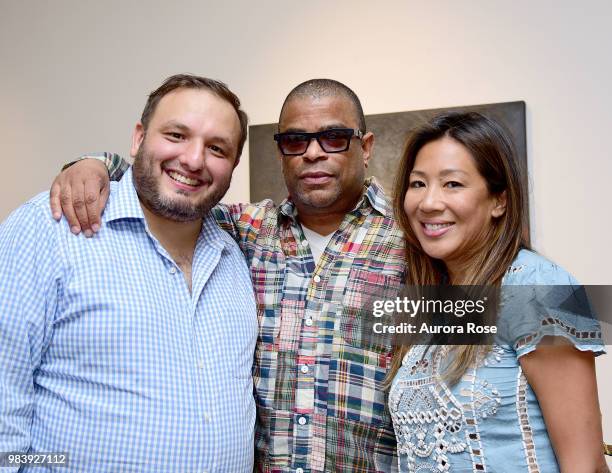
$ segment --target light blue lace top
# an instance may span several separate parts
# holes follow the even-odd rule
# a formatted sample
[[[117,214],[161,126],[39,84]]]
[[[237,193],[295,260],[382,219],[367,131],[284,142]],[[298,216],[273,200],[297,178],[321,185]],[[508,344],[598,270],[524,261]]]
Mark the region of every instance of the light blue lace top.
[[[605,352],[598,321],[575,315],[566,303],[551,299],[545,290],[537,294],[538,304],[516,298],[536,298],[537,286],[561,286],[566,288],[578,285],[570,274],[546,259],[530,251],[521,250],[505,277],[502,286],[524,286],[515,295],[515,300],[501,306],[500,325],[507,324],[503,333],[513,335],[508,339],[498,338],[490,351],[465,373],[459,382],[450,388],[440,376],[449,360],[450,346],[429,347],[418,345],[409,350],[394,380],[389,395],[389,406],[398,443],[399,468],[401,472],[559,472],[558,466],[549,439],[538,402],[520,367],[519,358],[535,349],[542,336],[550,335],[566,337],[578,350],[595,352],[596,356]]]

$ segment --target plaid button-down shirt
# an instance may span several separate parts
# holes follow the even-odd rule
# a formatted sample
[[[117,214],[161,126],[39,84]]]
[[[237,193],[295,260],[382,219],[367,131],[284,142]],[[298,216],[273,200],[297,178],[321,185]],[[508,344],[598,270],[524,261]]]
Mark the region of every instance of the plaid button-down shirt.
[[[246,256],[255,290],[258,310],[259,332],[253,370],[257,407],[256,440],[256,470],[269,473],[294,472],[388,472],[397,469],[396,443],[382,385],[391,359],[390,346],[364,345],[358,319],[367,299],[395,296],[405,275],[404,244],[402,234],[393,218],[391,207],[380,186],[372,179],[364,187],[364,193],[354,210],[347,214],[316,265],[297,217],[297,210],[287,199],[278,207],[268,200],[257,204],[217,206],[214,211],[220,225],[234,236]],[[111,155],[107,155],[107,166],[117,177],[126,166]]]

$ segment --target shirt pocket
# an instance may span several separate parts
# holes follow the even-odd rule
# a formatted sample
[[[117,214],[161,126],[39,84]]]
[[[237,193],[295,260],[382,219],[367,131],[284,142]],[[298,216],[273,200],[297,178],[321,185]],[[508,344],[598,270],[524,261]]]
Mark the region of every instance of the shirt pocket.
[[[402,284],[401,278],[395,275],[381,273],[370,269],[364,269],[352,268],[347,279],[340,315],[339,328],[343,338],[347,343],[357,348],[362,348],[381,353],[389,351],[392,340],[388,334],[380,335],[374,332],[374,323],[386,320],[373,317],[373,306],[376,301],[393,300],[399,295]]]

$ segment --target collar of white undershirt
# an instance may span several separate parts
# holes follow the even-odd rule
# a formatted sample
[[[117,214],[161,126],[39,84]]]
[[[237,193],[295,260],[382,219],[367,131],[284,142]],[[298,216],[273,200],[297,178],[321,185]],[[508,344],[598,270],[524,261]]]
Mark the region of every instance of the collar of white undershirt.
[[[334,233],[334,232],[327,235],[322,235],[309,229],[302,225],[302,229],[308,243],[310,247],[312,255],[316,265],[319,261]]]

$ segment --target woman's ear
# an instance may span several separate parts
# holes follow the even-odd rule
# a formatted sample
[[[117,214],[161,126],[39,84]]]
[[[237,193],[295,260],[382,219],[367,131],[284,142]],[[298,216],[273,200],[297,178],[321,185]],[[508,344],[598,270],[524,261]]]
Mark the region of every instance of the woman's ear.
[[[493,218],[498,218],[504,215],[506,209],[507,199],[507,195],[506,191],[501,192],[503,193],[498,194],[495,198],[495,205],[492,210],[491,214]]]

